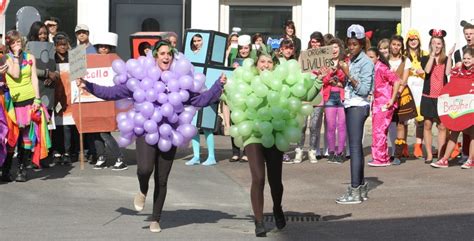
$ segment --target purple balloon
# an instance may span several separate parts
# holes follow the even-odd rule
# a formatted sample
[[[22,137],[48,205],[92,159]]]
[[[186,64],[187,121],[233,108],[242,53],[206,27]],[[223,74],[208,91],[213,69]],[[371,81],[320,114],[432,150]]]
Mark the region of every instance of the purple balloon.
[[[179,123],[180,125],[185,124],[190,124],[194,117],[194,114],[193,113],[188,111],[186,111],[182,112],[179,116]]]
[[[138,88],[133,92],[133,97],[136,102],[139,103],[143,102],[146,98],[146,94],[145,93],[142,89]]]
[[[160,82],[155,82],[153,87],[156,91],[157,93],[161,93],[165,92],[166,88],[166,86],[163,82],[159,81]]]
[[[165,123],[163,124],[159,127],[159,132],[162,137],[167,136],[165,137],[169,137],[171,135],[172,127],[168,124]]]
[[[145,77],[140,83],[140,85],[141,89],[145,90],[152,89],[154,85],[154,81],[152,79]]]
[[[127,69],[128,73],[132,73],[132,70],[139,66],[139,62],[135,59],[129,59],[126,63],[126,71]]]
[[[145,121],[143,126],[145,131],[148,133],[154,133],[158,131],[158,127],[157,122],[156,122],[152,120],[148,120],[146,121]]]
[[[184,75],[179,78],[180,88],[186,90],[192,88],[193,86],[194,79],[190,76],[188,75]]]
[[[140,112],[142,108],[143,104],[143,103],[144,102],[140,103],[135,102],[134,105],[134,109],[138,112]]]
[[[189,73],[191,69],[191,64],[187,59],[183,58],[181,59],[176,61],[176,65],[174,69],[177,74],[181,76],[185,75]]]
[[[161,79],[166,83],[172,79],[176,79],[176,78],[175,74],[170,71],[163,71],[161,75]]]
[[[189,138],[191,138],[197,134],[197,130],[196,127],[190,124],[183,124],[178,127],[178,131],[183,135],[183,137],[191,139]]]
[[[159,93],[157,96],[157,100],[160,104],[164,104],[168,102],[168,95],[164,93]]]
[[[194,80],[193,85],[192,91],[198,93],[200,93],[204,86],[204,82],[196,81],[195,82]]]
[[[128,119],[126,112],[119,112],[121,113],[117,114],[116,118],[116,122],[118,123],[122,120]]]
[[[134,123],[134,127],[143,127],[144,123],[147,119],[140,113],[136,113],[138,114],[135,114],[133,121]]]
[[[184,138],[181,133],[178,132],[173,130],[171,136],[172,144],[175,146],[179,147],[184,145],[185,144],[184,142]]]
[[[156,122],[157,123],[159,123],[162,119],[163,117],[159,108],[154,108],[154,111],[151,117],[149,118],[152,120]]]
[[[206,80],[206,76],[202,73],[198,73],[194,74],[194,79],[195,81],[204,83]]]
[[[159,138],[159,134],[157,133],[149,133],[145,135],[145,140],[147,144],[152,145],[156,145],[158,142]]]
[[[133,100],[126,98],[128,99],[122,99],[115,101],[115,105],[117,109],[121,110],[125,110],[130,108],[133,104]]]
[[[115,73],[121,74],[125,74],[127,71],[125,63],[122,59],[117,59],[112,62],[112,68]]]
[[[132,132],[125,133],[121,132],[120,131],[120,136],[125,138],[128,139],[132,140],[134,136],[133,130]]]
[[[121,147],[125,147],[131,144],[132,140],[130,139],[124,138],[126,137],[119,136],[117,140],[117,142],[120,148]]]
[[[182,103],[178,103],[180,104],[174,105],[173,106],[175,113],[179,114],[180,113],[184,111],[184,105]]]
[[[169,69],[171,70],[169,71],[175,72],[176,65],[176,61],[173,61],[171,64]]]
[[[146,100],[150,102],[155,102],[157,98],[156,90],[154,89],[147,89],[145,93],[146,96]]]
[[[133,108],[132,110],[131,110],[127,112],[127,116],[128,118],[133,120],[135,116],[137,113]]]
[[[127,76],[126,74],[122,74],[120,75],[115,75],[113,79],[113,81],[115,85],[119,85],[127,82]]]
[[[122,120],[119,122],[118,123],[118,128],[121,132],[126,133],[128,133],[132,131],[134,127],[134,124],[132,120],[127,118],[127,119]]]
[[[183,58],[185,58],[184,54],[180,52],[177,52],[179,53],[175,54],[174,58],[175,60],[179,60]]]
[[[193,106],[189,105],[189,106],[184,107],[184,111],[187,111],[193,114],[194,115],[196,114],[197,108]]]
[[[161,137],[158,142],[158,148],[163,152],[167,152],[171,149],[172,145],[172,142],[170,140],[166,139],[165,139],[162,137]]]
[[[184,102],[188,101],[190,96],[189,92],[187,90],[181,89],[179,92],[179,93],[181,97],[181,101]]]
[[[168,94],[168,102],[173,105],[175,106],[182,103],[181,95],[177,92],[173,92]]]
[[[150,55],[151,56],[147,55],[144,62],[143,66],[147,69],[154,67],[155,67],[155,65],[156,63],[154,58]]]
[[[133,132],[134,132],[136,136],[140,136],[144,134],[145,131],[144,128],[140,127],[134,127]]]
[[[172,116],[167,118],[169,123],[173,124],[178,122],[179,120],[179,118],[177,114],[175,112]]]
[[[154,81],[158,81],[159,80],[162,73],[160,69],[158,67],[154,66],[148,69],[147,74],[148,78],[149,78]]]
[[[166,103],[161,106],[161,112],[164,117],[171,117],[173,115],[174,111],[174,110],[173,106],[169,103]]]
[[[143,66],[145,62],[146,57],[144,56],[139,56],[137,60],[141,66]]]
[[[152,116],[154,109],[154,105],[152,103],[148,102],[143,102],[143,104],[141,108],[140,113],[146,118],[150,118]]]
[[[132,76],[133,76],[138,79],[142,79],[146,77],[147,74],[145,68],[140,65],[136,66],[134,69],[133,68],[131,72]]]
[[[180,84],[178,80],[176,79],[171,79],[173,80],[169,80],[167,83],[168,90],[172,92],[178,92],[180,89]]]
[[[137,79],[133,78],[129,79],[128,79],[126,83],[127,88],[131,91],[135,91],[138,87],[139,89],[139,83],[140,83]]]

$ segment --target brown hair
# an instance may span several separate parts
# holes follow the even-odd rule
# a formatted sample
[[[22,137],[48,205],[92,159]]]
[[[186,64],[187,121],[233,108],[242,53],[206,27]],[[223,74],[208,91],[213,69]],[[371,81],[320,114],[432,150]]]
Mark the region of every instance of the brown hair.
[[[390,42],[390,40],[386,38],[384,38],[380,40],[377,45],[377,49],[384,48],[389,48]]]
[[[413,51],[415,52],[414,58],[415,56],[416,60],[421,61],[422,53],[421,46],[421,42],[417,37],[418,41],[418,46],[413,50],[411,48],[409,44],[410,38],[408,38],[405,43],[406,49],[405,48],[404,55],[408,58],[409,58],[412,63],[413,61],[413,55],[410,53]]]
[[[287,35],[286,30],[287,27],[291,28],[292,30],[293,28],[293,35],[290,37],[295,37],[296,35],[296,31],[294,22],[291,20],[287,20],[284,25],[284,33],[285,37]]]
[[[345,47],[343,41],[338,38],[332,38],[327,44],[327,46],[332,46],[330,45],[337,44],[339,47],[339,55],[338,59],[341,60],[343,60],[345,56]]]
[[[10,46],[18,40],[22,40],[22,47],[23,45],[23,41],[20,32],[16,30],[11,30],[7,32],[5,38],[5,43],[7,50],[7,52],[12,52]]]
[[[446,60],[447,56],[446,55],[446,46],[444,38],[442,37],[432,36],[429,42],[429,48],[430,54],[431,54],[433,50],[431,44],[433,40],[434,39],[436,38],[441,40],[443,46],[440,54],[438,59],[438,63],[436,64],[442,63]]]

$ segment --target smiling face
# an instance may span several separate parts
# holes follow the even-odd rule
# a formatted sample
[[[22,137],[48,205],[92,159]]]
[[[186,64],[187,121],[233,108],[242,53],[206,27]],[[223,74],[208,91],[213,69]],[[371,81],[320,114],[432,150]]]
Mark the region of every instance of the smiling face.
[[[286,26],[285,29],[285,33],[289,36],[293,36],[295,32],[293,28],[290,26]]]
[[[197,36],[194,36],[192,40],[193,46],[194,46],[194,50],[197,51],[201,49],[202,45],[202,38]]]
[[[156,56],[156,61],[158,66],[162,71],[169,70],[171,64],[173,60],[173,55],[172,55],[170,47],[166,45],[163,45],[158,48]]]
[[[332,55],[333,53],[333,59],[335,59],[339,58],[340,54],[340,48],[338,44],[337,43],[333,43],[335,44],[332,44],[333,50]]]
[[[80,44],[87,44],[89,41],[89,32],[84,30],[80,30],[76,32],[76,37]]]
[[[249,57],[250,53],[250,46],[248,45],[243,45],[245,46],[240,46],[239,49],[239,54],[241,58],[245,58]]]
[[[263,43],[263,39],[260,37],[258,37],[255,41],[255,45],[261,46]]]
[[[311,39],[310,42],[311,49],[315,49],[320,48],[322,44],[321,43],[321,42],[316,39]]]
[[[56,22],[51,21],[51,22],[47,24],[47,27],[50,33],[54,35],[58,32],[57,31],[58,27]]]
[[[465,53],[463,56],[463,64],[467,70],[473,66],[474,62],[473,56],[469,53]]]
[[[273,61],[271,57],[264,55],[262,55],[258,58],[256,66],[259,71],[261,72],[265,70],[272,70],[274,66],[274,65]]]
[[[430,51],[435,53],[435,55],[439,55],[443,51],[444,47],[442,39],[435,37],[431,39],[430,46]]]
[[[170,41],[172,47],[176,48],[177,44],[177,38],[174,36],[170,36],[168,40]]]
[[[39,41],[40,41],[44,42],[48,40],[48,32],[46,28],[47,27],[41,27],[39,31],[38,32],[38,37]]]
[[[414,50],[418,48],[420,43],[420,42],[418,38],[410,38],[408,41],[408,46],[409,48]]]

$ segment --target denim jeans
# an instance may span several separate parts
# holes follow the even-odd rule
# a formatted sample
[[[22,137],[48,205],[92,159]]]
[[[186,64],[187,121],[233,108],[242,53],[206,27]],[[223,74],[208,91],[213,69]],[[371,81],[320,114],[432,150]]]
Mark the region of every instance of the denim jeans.
[[[346,119],[346,125],[348,134],[350,155],[351,161],[350,160],[351,172],[351,186],[354,188],[364,184],[364,164],[365,162],[364,157],[362,140],[364,132],[364,124],[366,120],[369,115],[370,109],[370,105],[364,106],[357,106],[349,107],[345,109]]]

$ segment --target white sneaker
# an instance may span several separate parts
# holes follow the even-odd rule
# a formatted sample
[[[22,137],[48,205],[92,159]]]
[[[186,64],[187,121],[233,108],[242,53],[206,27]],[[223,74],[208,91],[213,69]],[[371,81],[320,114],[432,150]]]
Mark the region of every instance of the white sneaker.
[[[295,150],[295,154],[294,163],[297,164],[302,162],[303,158],[303,154],[304,154],[302,149],[300,148],[296,148]]]
[[[310,163],[318,163],[318,161],[316,157],[316,150],[311,150],[308,152],[308,156]]]

